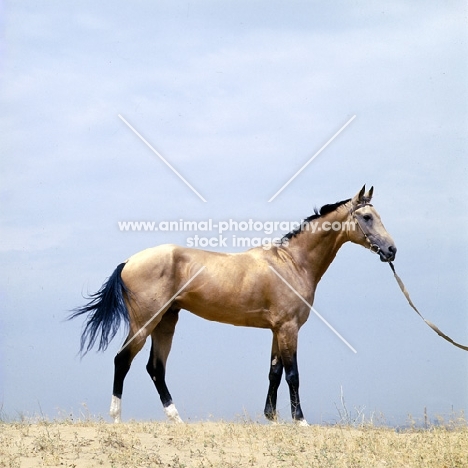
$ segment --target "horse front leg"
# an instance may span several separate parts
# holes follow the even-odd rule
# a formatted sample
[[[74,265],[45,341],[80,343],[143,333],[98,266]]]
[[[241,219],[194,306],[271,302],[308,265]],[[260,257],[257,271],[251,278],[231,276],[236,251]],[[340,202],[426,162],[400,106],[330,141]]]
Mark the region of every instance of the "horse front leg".
[[[304,417],[301,407],[299,393],[299,376],[297,360],[297,347],[298,327],[292,324],[287,324],[281,328],[277,335],[279,351],[280,353],[285,372],[285,377],[289,387],[292,419],[302,425],[307,426],[308,424]]]
[[[299,392],[299,375],[297,363],[297,355],[298,354],[294,353],[290,362],[287,361],[284,363],[286,380],[289,386],[292,418],[301,425],[307,426],[308,424],[304,417],[301,407],[300,403]]]
[[[277,404],[277,392],[281,381],[283,370],[283,365],[281,356],[279,350],[277,338],[275,334],[273,334],[269,378],[269,385],[267,397],[264,412],[266,418],[271,421],[277,421],[277,415],[276,406]]]

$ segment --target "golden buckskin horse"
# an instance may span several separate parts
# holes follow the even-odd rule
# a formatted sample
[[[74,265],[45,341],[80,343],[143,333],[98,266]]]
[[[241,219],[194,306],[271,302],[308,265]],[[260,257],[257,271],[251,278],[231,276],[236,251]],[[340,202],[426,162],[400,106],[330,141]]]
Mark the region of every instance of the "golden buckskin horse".
[[[284,371],[289,388],[292,417],[298,423],[307,425],[301,409],[299,394],[299,376],[297,362],[297,342],[299,330],[308,318],[317,285],[342,245],[348,241],[361,245],[378,254],[383,262],[393,261],[396,253],[394,242],[385,229],[377,212],[371,204],[373,187],[366,194],[364,186],[355,197],[330,205],[326,205],[304,220],[299,228],[285,235],[280,243],[268,249],[258,247],[239,253],[219,253],[188,248],[167,244],[141,251],[119,265],[100,290],[91,296],[88,304],[74,310],[70,318],[90,313],[81,338],[81,351],[87,352],[91,349],[100,335],[98,350],[104,350],[115,335],[122,320],[128,325],[129,333],[121,349],[115,357],[114,381],[110,413],[116,423],[121,419],[121,400],[124,380],[132,361],[151,334],[152,344],[147,370],[155,385],[168,418],[175,422],[182,422],[165,382],[166,365],[180,309],[185,309],[205,319],[234,325],[269,329],[273,332],[268,391],[264,414],[270,420],[276,420],[277,391]]]

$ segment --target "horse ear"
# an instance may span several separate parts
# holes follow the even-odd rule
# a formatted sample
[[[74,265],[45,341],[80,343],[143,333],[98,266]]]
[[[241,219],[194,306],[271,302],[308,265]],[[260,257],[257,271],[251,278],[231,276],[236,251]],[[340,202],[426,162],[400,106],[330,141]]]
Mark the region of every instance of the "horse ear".
[[[374,187],[372,186],[369,190],[367,194],[363,197],[365,197],[367,202],[370,202],[372,198],[373,194]]]
[[[353,205],[357,205],[361,203],[363,199],[365,191],[365,184],[360,191],[353,197],[352,201]]]

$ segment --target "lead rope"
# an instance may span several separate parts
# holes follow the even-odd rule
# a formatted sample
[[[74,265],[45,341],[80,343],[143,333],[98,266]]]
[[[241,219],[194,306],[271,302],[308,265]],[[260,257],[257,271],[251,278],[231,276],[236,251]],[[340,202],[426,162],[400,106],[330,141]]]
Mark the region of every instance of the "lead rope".
[[[402,292],[406,298],[409,304],[428,326],[434,330],[438,335],[455,346],[468,352],[468,346],[461,345],[445,334],[433,323],[425,319],[413,303],[405,286],[401,279],[397,274],[395,270],[394,266],[392,262],[388,262],[391,268],[395,278]],[[374,253],[379,253],[380,249],[377,245],[372,243],[365,232],[354,213],[354,211],[350,211],[351,215],[360,229],[366,240],[369,244],[369,249]],[[349,237],[349,231],[348,233],[348,239]]]
[[[402,292],[406,298],[409,304],[415,311],[424,321],[427,325],[431,328],[440,336],[455,346],[464,350],[468,352],[468,346],[461,345],[445,334],[435,325],[429,321],[425,319],[413,303],[405,286],[400,278],[397,274],[395,270],[394,266],[392,262],[388,262],[393,272],[395,278]]]

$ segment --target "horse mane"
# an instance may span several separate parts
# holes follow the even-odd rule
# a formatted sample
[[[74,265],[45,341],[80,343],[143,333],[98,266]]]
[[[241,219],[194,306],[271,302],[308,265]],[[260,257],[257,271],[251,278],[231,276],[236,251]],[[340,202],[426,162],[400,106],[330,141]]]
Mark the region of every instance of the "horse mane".
[[[314,207],[314,214],[306,218],[302,221],[297,229],[291,231],[286,234],[281,238],[280,243],[281,245],[285,241],[289,241],[289,240],[302,232],[307,224],[312,221],[322,217],[334,211],[339,207],[350,201],[352,199],[346,199],[332,204],[328,204],[324,205],[318,210]]]

